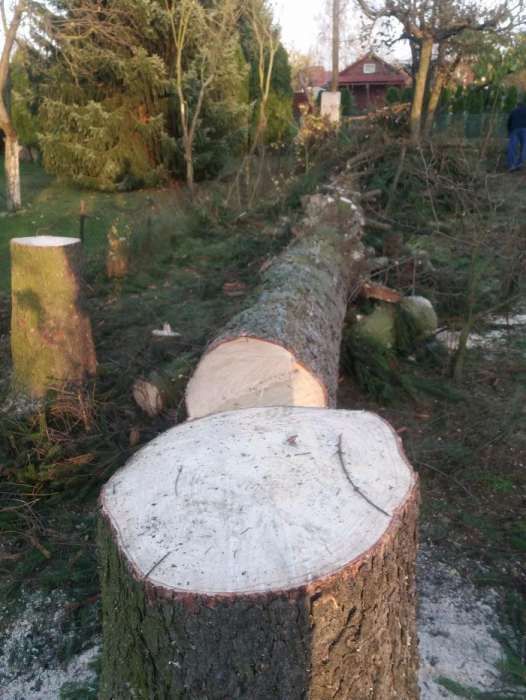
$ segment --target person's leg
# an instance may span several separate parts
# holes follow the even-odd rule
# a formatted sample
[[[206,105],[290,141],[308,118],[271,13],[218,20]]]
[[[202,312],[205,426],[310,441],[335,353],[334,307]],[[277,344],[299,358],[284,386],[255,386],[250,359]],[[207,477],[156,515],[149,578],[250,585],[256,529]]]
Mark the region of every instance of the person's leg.
[[[520,146],[519,155],[518,167],[522,167],[522,166],[526,161],[526,129],[519,129],[519,142]]]
[[[518,137],[517,130],[514,130],[510,133],[508,146],[507,159],[508,169],[512,170],[516,168],[516,154],[518,143]]]

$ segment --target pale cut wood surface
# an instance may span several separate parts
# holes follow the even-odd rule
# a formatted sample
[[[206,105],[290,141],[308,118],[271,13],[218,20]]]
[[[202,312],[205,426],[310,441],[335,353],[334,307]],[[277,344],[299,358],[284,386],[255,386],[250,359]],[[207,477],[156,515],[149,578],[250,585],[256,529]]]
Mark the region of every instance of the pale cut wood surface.
[[[103,515],[116,533],[119,549],[141,579],[148,579],[154,586],[172,590],[213,595],[221,593],[254,593],[296,588],[336,572],[364,554],[383,537],[413,489],[416,479],[402,452],[398,437],[386,422],[369,412],[284,407],[250,409],[219,414],[172,428],[144,448],[105,485],[101,496]]]

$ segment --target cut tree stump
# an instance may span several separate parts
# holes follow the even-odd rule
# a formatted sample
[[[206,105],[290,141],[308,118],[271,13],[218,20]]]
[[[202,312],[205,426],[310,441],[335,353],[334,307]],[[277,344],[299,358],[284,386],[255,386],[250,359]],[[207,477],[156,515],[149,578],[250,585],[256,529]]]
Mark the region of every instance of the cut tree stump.
[[[343,196],[316,194],[307,199],[306,217],[300,227],[301,233],[264,273],[261,292],[254,305],[238,314],[213,341],[207,349],[187,387],[186,400],[188,416],[194,418],[221,411],[254,406],[289,405],[317,407],[334,407],[336,402],[341,335],[348,301],[362,288],[365,264],[364,248],[360,241],[362,233],[362,215],[357,206]]]
[[[42,397],[50,387],[59,389],[65,385],[81,383],[96,371],[96,359],[89,318],[83,306],[81,276],[82,249],[80,239],[54,236],[39,236],[11,239],[12,316],[11,321],[11,345],[13,365],[13,388],[36,398]]]
[[[185,376],[181,377],[181,361],[176,359],[171,362],[160,365],[159,369],[152,371],[148,376],[139,378],[133,383],[132,393],[135,401],[140,408],[150,417],[158,416],[174,404],[175,399],[181,395],[183,390],[182,381],[186,381]]]
[[[403,454],[398,437],[386,422],[372,413],[292,407],[250,409],[218,414],[172,428],[140,451],[103,487],[99,531],[103,617],[103,663],[100,699],[105,700],[171,700],[175,698],[219,700],[330,700],[415,700],[417,696],[417,642],[415,624],[415,571],[418,480]]]

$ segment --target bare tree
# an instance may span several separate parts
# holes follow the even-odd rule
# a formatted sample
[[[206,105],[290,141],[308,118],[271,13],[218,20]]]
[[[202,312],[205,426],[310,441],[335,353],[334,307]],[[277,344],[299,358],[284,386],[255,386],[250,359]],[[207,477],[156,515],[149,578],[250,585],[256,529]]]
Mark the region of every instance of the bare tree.
[[[258,98],[256,103],[255,128],[252,136],[251,143],[229,191],[229,201],[234,191],[239,189],[242,173],[246,173],[247,190],[251,190],[248,196],[248,203],[252,204],[257,194],[265,160],[265,149],[264,138],[268,123],[268,104],[271,93],[274,68],[276,56],[280,44],[279,34],[273,25],[270,16],[265,11],[265,5],[259,0],[247,0],[243,11],[247,19],[254,39],[255,49],[255,57],[257,62]],[[253,186],[249,187],[251,164],[258,149],[260,154],[258,171]]]
[[[15,130],[9,108],[9,102],[7,98],[8,82],[10,61],[18,32],[23,21],[27,8],[27,0],[18,0],[13,7],[9,19],[4,0],[0,0],[0,10],[3,34],[3,44],[0,56],[0,129],[4,134],[5,152],[6,196],[7,210],[12,212],[18,210],[21,206],[21,195],[19,165],[19,146],[17,134]]]
[[[409,40],[413,50],[413,56],[418,52],[418,66],[414,74],[414,88],[410,119],[411,134],[414,141],[420,140],[425,95],[431,68],[434,48],[440,53],[448,42],[466,32],[508,31],[522,14],[523,0],[503,0],[499,4],[485,7],[475,0],[382,0],[379,5],[370,0],[357,0],[359,6],[369,19],[375,21],[385,18],[394,20],[403,28],[396,40]]]
[[[333,29],[335,21],[337,21],[338,47],[338,61],[340,66],[347,65],[370,48],[370,36],[362,36],[362,15],[357,16],[353,3],[349,0],[336,0],[337,4],[336,9],[334,4],[335,0],[325,0],[324,10],[318,15],[317,20],[319,31],[316,47],[319,54],[319,63],[325,63],[332,58],[332,52],[334,47],[333,38]]]
[[[179,104],[179,120],[182,132],[187,184],[192,192],[194,185],[194,170],[193,147],[206,96],[222,69],[224,63],[235,50],[236,31],[240,8],[239,0],[225,0],[212,2],[206,7],[198,0],[165,0],[165,8],[169,21],[175,51],[174,82]],[[192,55],[192,59],[188,61],[188,55]]]

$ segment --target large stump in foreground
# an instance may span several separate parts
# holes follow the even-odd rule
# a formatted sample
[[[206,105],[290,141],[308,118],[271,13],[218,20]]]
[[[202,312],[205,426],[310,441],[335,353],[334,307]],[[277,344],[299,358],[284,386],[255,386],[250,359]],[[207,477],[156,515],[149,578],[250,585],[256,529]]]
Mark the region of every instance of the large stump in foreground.
[[[99,539],[103,612],[102,700],[154,699],[263,700],[364,700],[417,699],[417,644],[415,624],[415,567],[418,488],[415,475],[404,457],[397,436],[383,420],[371,413],[285,407],[249,409],[211,416],[173,428],[142,449],[102,490]]]
[[[310,198],[307,208],[307,217],[300,227],[301,234],[277,259],[265,273],[261,292],[255,304],[235,317],[209,346],[188,385],[186,399],[188,415],[193,418],[221,411],[254,406],[289,405],[317,407],[335,406],[342,329],[348,301],[362,286],[364,270],[364,249],[360,241],[362,233],[362,217],[358,207],[342,196],[316,195]]]
[[[74,238],[47,236],[11,239],[12,316],[11,321],[11,345],[14,375],[13,380],[14,388],[35,397],[42,397],[48,388],[80,383],[96,372],[96,360],[90,321],[82,302],[81,266],[82,254],[80,239]]]

